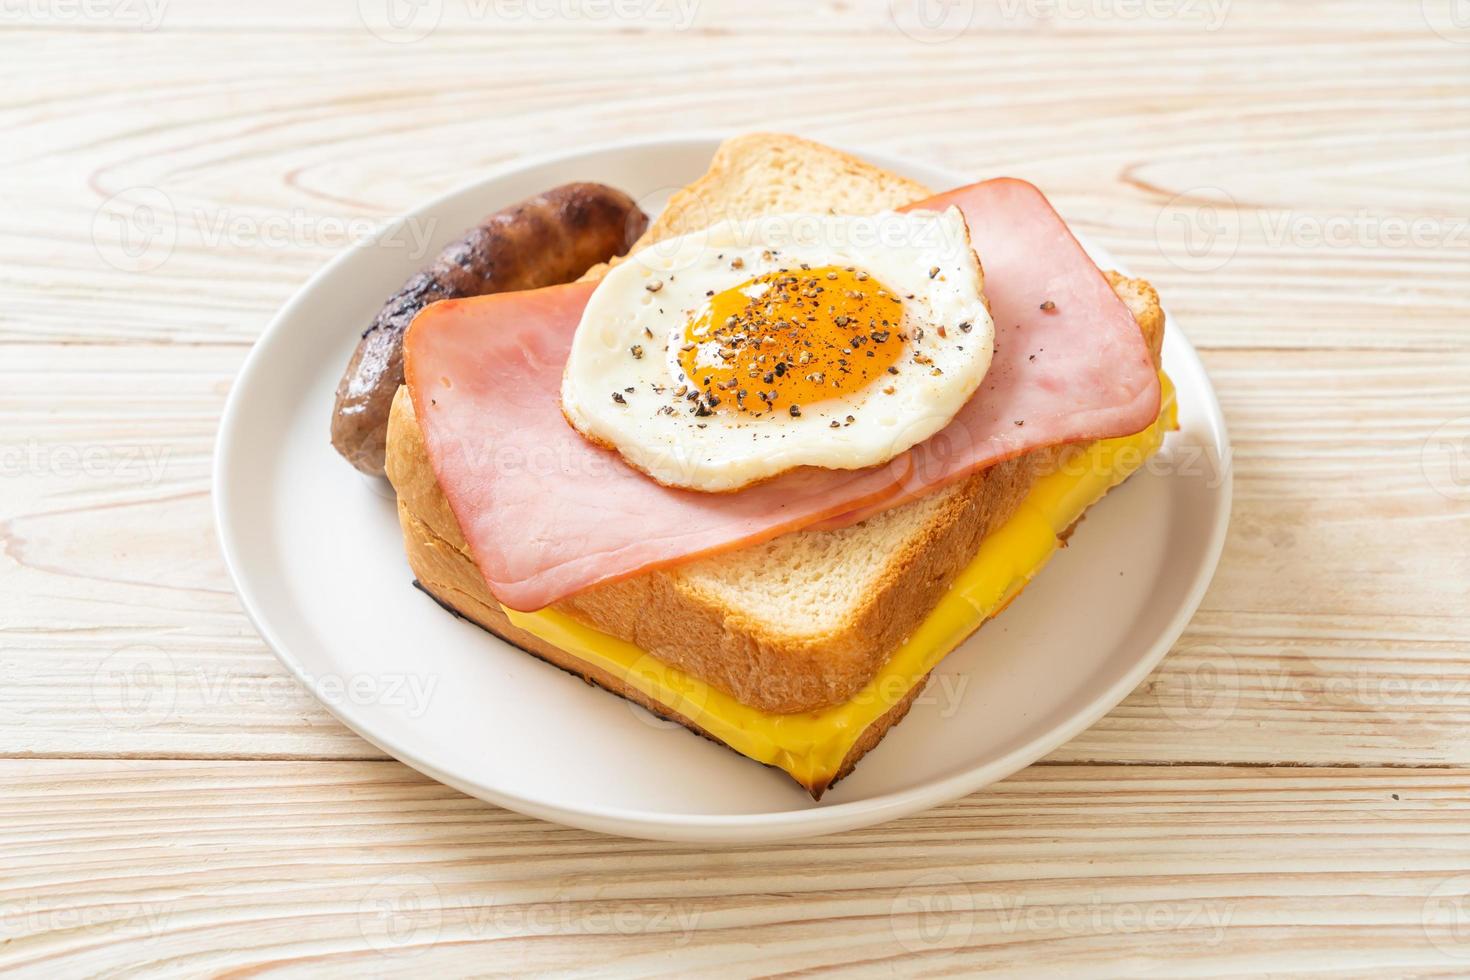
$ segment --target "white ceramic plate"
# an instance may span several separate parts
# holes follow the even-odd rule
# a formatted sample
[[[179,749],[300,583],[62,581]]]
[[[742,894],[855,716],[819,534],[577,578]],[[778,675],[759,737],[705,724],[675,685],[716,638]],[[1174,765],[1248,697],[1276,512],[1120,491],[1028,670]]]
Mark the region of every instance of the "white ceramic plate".
[[[1179,390],[1181,431],[1170,435],[1159,461],[1095,506],[1066,549],[1004,614],[947,658],[906,719],[818,805],[786,778],[581,682],[447,613],[411,585],[389,485],[359,476],[328,445],[329,416],[336,382],[362,330],[384,299],[443,245],[491,211],[562,182],[585,178],[621,187],[655,211],[670,191],[701,175],[717,143],[715,139],[678,139],[607,147],[518,165],[424,206],[389,229],[384,242],[351,249],[318,273],[283,309],[255,346],[231,393],[221,426],[214,469],[214,501],[223,551],[247,613],[283,662],[350,728],[412,767],[467,793],[511,809],[582,828],[646,838],[710,842],[770,841],[872,825],[963,796],[1024,767],[1092,724],[1127,695],[1171,647],[1201,599],[1221,551],[1230,503],[1227,437],[1213,389],[1192,347],[1171,323],[1163,359]],[[992,175],[950,173],[877,153],[866,158],[941,190]],[[409,228],[432,230],[428,257],[404,246]],[[1117,267],[1101,250],[1088,246],[1103,267]]]

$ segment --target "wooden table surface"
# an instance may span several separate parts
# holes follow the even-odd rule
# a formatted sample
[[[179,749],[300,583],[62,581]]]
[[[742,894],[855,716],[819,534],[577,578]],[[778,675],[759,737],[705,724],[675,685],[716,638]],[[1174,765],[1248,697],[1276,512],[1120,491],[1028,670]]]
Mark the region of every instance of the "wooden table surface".
[[[1442,974],[1470,972],[1470,278],[1470,13],[1446,0],[952,0],[915,10],[913,0],[413,0],[390,22],[384,0],[3,0],[0,4],[0,830],[0,965],[35,974],[353,971],[366,974],[940,972],[1219,975],[1259,971]],[[1157,285],[1213,373],[1234,438],[1235,512],[1223,563],[1193,623],[1160,668],[1106,719],[1041,763],[969,799],[875,829],[782,846],[712,849],[605,838],[502,812],[422,778],[347,731],[291,680],[242,615],[218,553],[210,513],[211,448],[223,400],[254,337],[312,271],[375,223],[525,155],[710,127],[784,129],[984,173],[1022,174],[1045,188],[1068,218]]]

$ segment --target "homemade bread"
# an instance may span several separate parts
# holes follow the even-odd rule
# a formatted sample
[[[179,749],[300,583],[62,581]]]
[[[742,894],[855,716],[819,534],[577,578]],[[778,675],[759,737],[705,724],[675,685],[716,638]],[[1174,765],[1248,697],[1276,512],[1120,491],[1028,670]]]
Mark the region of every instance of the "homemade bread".
[[[763,215],[796,212],[821,212],[837,214],[866,214],[898,208],[931,195],[929,188],[879,168],[848,154],[799,137],[781,134],[753,133],[726,140],[717,151],[706,174],[672,195],[665,208],[630,249],[629,255],[658,241],[702,230],[723,219],[751,219]],[[591,267],[581,280],[598,279],[614,261]]]
[[[557,608],[765,711],[780,714],[814,710],[850,699],[924,618],[975,553],[982,538],[1008,519],[1031,485],[1069,450],[1041,450],[990,468],[934,493],[841,530],[796,532],[753,547],[589,590],[560,603]],[[813,142],[759,133],[725,142],[705,176],[675,197],[634,249],[705,225],[710,217],[800,210],[863,213],[897,207],[929,195],[928,189]],[[397,493],[409,562],[421,586],[447,606],[538,655],[626,696],[629,691],[512,627],[489,594],[433,474],[407,392],[400,389],[390,421],[387,470]],[[1137,319],[1158,362],[1164,322],[1157,296],[1150,284],[1109,273],[1109,280]]]
[[[1062,450],[1047,450],[999,464],[933,494],[840,530],[795,532],[753,547],[596,588],[566,600],[557,607],[596,628],[625,640],[756,707],[779,714],[810,710],[851,698],[929,610],[977,550],[980,540],[1008,518],[1035,478],[1056,464]],[[397,491],[410,564],[423,588],[484,626],[488,618],[502,620],[434,476],[406,388],[394,401],[389,427],[388,474]],[[1149,284],[1113,276],[1117,288],[1156,349],[1164,318]]]

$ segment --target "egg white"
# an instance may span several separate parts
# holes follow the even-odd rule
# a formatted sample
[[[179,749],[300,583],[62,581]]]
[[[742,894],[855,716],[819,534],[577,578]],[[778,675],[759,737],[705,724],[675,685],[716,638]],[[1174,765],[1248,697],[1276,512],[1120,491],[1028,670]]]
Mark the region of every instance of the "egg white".
[[[982,294],[982,272],[959,210],[890,212],[866,216],[791,214],[719,223],[702,231],[657,243],[611,269],[590,297],[574,338],[562,383],[562,408],[567,420],[589,440],[616,449],[628,463],[662,484],[709,492],[732,491],[800,466],[855,470],[884,463],[942,429],[973,394],[989,370],[995,329]],[[882,378],[853,393],[802,407],[799,418],[780,410],[758,418],[722,409],[697,417],[670,392],[684,382],[678,358],[686,326],[715,295],[760,275],[803,265],[859,268],[902,297],[901,329],[908,338],[899,376]]]

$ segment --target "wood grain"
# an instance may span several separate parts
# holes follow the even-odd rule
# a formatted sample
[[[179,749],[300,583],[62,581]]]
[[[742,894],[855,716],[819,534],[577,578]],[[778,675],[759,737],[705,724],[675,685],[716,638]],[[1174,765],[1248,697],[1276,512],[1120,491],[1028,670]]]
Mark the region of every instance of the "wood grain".
[[[1467,296],[1453,286],[1469,272],[1470,61],[1459,46],[1400,16],[1388,30],[1374,4],[1234,5],[1221,31],[1185,30],[1180,19],[1063,18],[1067,31],[1018,17],[1017,27],[929,45],[905,38],[869,6],[801,19],[804,30],[771,29],[789,5],[700,5],[714,24],[700,31],[617,30],[612,58],[608,33],[572,18],[509,31],[500,19],[446,26],[414,45],[386,44],[348,14],[310,30],[285,30],[293,5],[263,11],[263,35],[231,26],[249,15],[198,2],[171,7],[160,31],[46,30],[44,44],[10,44],[17,82],[0,107],[9,205],[2,247],[10,298],[0,316],[10,340],[167,341],[246,344],[295,286],[341,246],[349,221],[370,225],[519,157],[637,135],[708,129],[783,128],[917,156],[979,175],[1021,173],[1046,188],[1069,218],[1163,288],[1199,342],[1210,346],[1456,349],[1464,338]],[[170,249],[162,265],[135,273],[114,267],[119,227],[104,203],[127,191],[151,199]],[[810,33],[842,26],[842,58],[812,56]],[[849,82],[851,64],[884,81],[882,99]],[[1348,35],[1303,36],[1300,23],[1355,25]],[[791,98],[754,98],[774,67]],[[726,34],[748,20],[760,58]],[[630,77],[626,65],[660,65],[659,82]],[[121,111],[146,94],[147,118]],[[553,50],[558,68],[548,78],[545,51]]]
[[[1470,774],[1463,770],[1353,770],[1038,766],[968,800],[871,830],[780,846],[718,850],[616,840],[547,825],[485,806],[390,763],[12,762],[0,764],[4,798],[1,966],[70,975],[112,972],[307,974],[323,970],[409,976],[597,969],[637,975],[705,969],[727,974],[998,970],[1010,974],[1222,976],[1266,962],[1298,968],[1451,974],[1470,963],[1470,939],[1453,929],[1454,900],[1470,885]]]
[[[910,0],[704,1],[640,0],[626,17],[534,0],[424,0],[436,23],[393,29],[379,0],[339,3],[119,0],[98,5],[0,4],[0,389],[0,968],[44,977],[105,973],[690,973],[960,973],[1215,976],[1259,971],[1455,975],[1470,969],[1464,923],[1470,747],[1470,498],[1453,452],[1470,421],[1470,36],[1445,1],[1227,0],[958,0],[969,30],[946,40],[912,22]],[[606,839],[501,812],[422,779],[345,730],[287,676],[242,615],[214,545],[208,478],[218,413],[247,348],[282,302],[323,262],[397,213],[526,155],[715,127],[785,129],[987,175],[1012,172],[1041,184],[1071,221],[1153,282],[1204,355],[1232,427],[1236,505],[1223,563],[1197,617],[1161,667],[1109,716],[1041,764],[971,799],[877,829],[776,848],[712,850]]]

